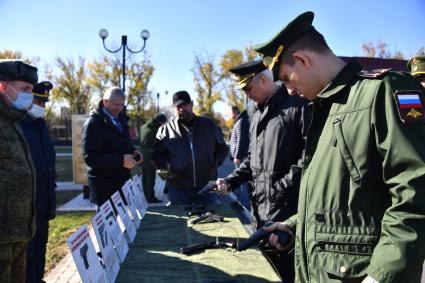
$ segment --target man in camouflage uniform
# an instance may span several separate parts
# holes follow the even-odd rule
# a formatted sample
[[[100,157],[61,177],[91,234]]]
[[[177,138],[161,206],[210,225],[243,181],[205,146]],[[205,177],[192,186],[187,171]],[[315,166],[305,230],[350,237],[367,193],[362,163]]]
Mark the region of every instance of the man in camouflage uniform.
[[[26,110],[31,106],[33,85],[37,83],[37,68],[18,60],[0,60],[0,183],[0,283],[17,283],[25,282],[26,254],[26,247],[35,230],[34,204],[35,182],[35,175],[30,152],[19,124],[26,114]]]
[[[413,77],[405,73],[391,72],[387,70],[364,71],[357,61],[353,60],[347,64],[334,54],[328,46],[323,36],[311,25],[315,14],[308,12],[299,16],[290,23],[270,42],[253,47],[259,52],[272,58],[269,66],[292,94],[297,93],[311,100],[312,120],[307,136],[304,165],[299,197],[298,212],[283,223],[275,223],[270,230],[279,229],[295,233],[295,258],[296,282],[387,282],[419,283],[425,254],[425,128],[424,89]],[[275,235],[271,235],[270,242],[279,249],[283,249]]]

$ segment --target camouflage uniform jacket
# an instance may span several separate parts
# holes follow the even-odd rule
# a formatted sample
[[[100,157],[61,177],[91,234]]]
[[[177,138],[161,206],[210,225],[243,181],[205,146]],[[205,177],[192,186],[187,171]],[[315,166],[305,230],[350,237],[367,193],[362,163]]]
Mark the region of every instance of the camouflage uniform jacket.
[[[21,129],[18,122],[26,115],[21,111],[7,107],[0,98],[0,127],[1,131],[0,138],[0,245],[8,243],[29,241],[35,230],[34,204],[35,188],[35,172],[32,161],[30,152]]]

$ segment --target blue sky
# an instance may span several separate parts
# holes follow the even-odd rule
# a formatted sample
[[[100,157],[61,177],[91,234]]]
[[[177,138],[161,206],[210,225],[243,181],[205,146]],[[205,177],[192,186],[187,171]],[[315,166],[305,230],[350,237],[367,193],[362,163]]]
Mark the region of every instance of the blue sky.
[[[0,17],[2,25],[0,49],[20,50],[26,56],[38,56],[43,60],[51,61],[55,56],[70,57],[84,56],[89,60],[98,56],[104,52],[98,33],[99,29],[106,28],[109,32],[108,43],[119,43],[121,36],[126,34],[131,45],[141,46],[140,31],[147,28],[151,34],[146,48],[156,69],[151,82],[151,89],[162,94],[161,105],[171,104],[171,93],[184,88],[194,95],[192,67],[195,53],[206,52],[218,59],[227,49],[242,49],[247,45],[260,43],[269,39],[298,14],[310,10],[316,13],[313,25],[324,34],[330,46],[338,56],[361,56],[363,42],[382,40],[389,44],[389,51],[401,51],[407,56],[413,56],[419,48],[425,46],[425,0],[358,0],[354,1],[320,0],[282,0],[278,1],[264,0],[139,0],[75,0],[71,1],[57,0],[0,0]],[[170,93],[167,98],[163,94],[167,89]]]

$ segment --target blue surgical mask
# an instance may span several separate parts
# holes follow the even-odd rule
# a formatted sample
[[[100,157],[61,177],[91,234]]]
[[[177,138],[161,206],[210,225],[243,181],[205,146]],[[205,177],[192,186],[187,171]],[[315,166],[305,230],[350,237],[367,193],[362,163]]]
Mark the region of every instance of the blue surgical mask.
[[[45,112],[45,108],[42,107],[36,104],[33,104],[31,108],[31,109],[28,110],[28,112],[34,119],[41,118],[44,116]]]
[[[10,85],[10,86],[13,90],[17,92],[17,96],[15,101],[12,101],[11,105],[16,109],[21,110],[25,110],[29,109],[31,105],[33,100],[33,96],[32,93],[24,92],[20,91],[19,93],[13,86]]]

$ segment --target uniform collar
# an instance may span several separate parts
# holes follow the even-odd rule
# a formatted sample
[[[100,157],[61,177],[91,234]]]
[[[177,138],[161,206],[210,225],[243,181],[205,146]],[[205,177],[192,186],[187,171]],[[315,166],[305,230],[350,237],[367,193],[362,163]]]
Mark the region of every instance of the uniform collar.
[[[339,92],[344,88],[352,81],[353,77],[355,77],[356,73],[362,70],[362,66],[357,62],[358,61],[354,59],[344,66],[344,67],[331,82],[329,85],[318,94],[318,97],[323,98],[328,98]]]
[[[265,103],[256,105],[256,108],[262,111],[269,105],[278,104],[278,105],[282,103],[287,95],[288,95],[284,88],[286,87],[283,85],[282,85],[278,87],[276,91]]]

